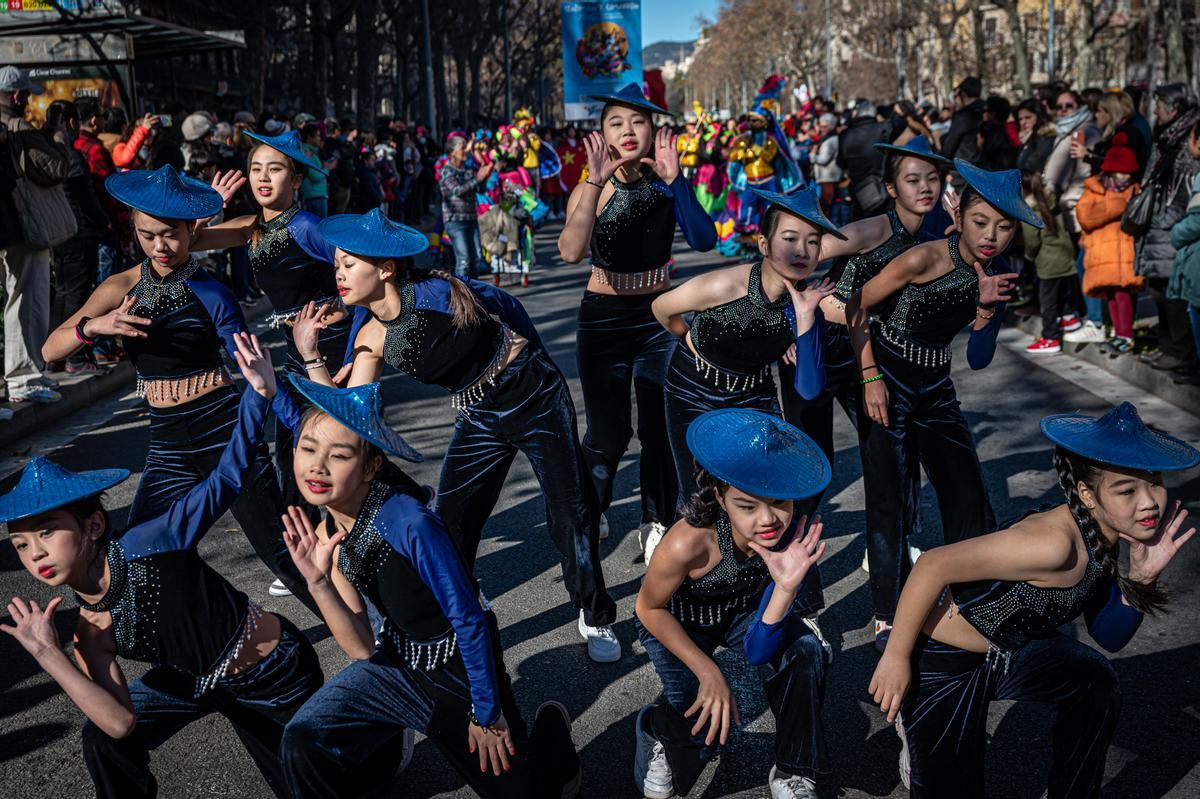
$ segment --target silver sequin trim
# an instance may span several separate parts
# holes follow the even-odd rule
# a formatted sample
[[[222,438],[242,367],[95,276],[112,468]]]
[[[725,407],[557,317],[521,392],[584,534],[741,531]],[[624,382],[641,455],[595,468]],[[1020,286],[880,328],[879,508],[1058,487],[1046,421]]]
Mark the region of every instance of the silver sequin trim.
[[[231,665],[237,660],[245,646],[249,642],[257,628],[263,616],[264,611],[261,607],[252,601],[248,601],[247,613],[236,641],[226,657],[210,672],[197,678],[194,698],[199,698],[213,688],[220,680],[226,676]]]
[[[201,263],[192,256],[186,264],[177,268],[164,278],[160,279],[154,274],[148,258],[142,262],[139,280],[130,293],[136,298],[132,314],[153,318],[170,313],[184,306],[194,295],[187,282],[201,267]]]
[[[388,644],[404,661],[410,668],[427,672],[441,668],[457,653],[457,635],[452,629],[441,638],[428,641],[414,641],[390,624],[386,624],[381,633],[381,639]]]
[[[705,627],[720,626],[733,614],[748,612],[757,606],[761,598],[759,590],[769,573],[761,558],[755,557],[739,563],[735,551],[730,523],[727,516],[722,514],[716,525],[718,544],[722,559],[714,568],[696,580],[686,580],[682,591],[675,592],[666,608],[679,621]],[[710,592],[720,594],[709,598],[703,595]]]
[[[626,273],[607,270],[593,265],[592,274],[600,285],[609,285],[617,291],[632,290],[655,287],[661,284],[667,279],[668,267],[664,266],[641,272]]]

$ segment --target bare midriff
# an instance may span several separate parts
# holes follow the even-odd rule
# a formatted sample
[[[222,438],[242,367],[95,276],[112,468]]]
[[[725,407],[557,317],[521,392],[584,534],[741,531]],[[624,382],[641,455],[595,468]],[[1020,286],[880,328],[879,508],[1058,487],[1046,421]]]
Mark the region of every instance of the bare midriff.
[[[983,653],[988,651],[989,644],[986,638],[961,615],[948,588],[926,618],[922,632],[936,641],[968,651]]]
[[[639,273],[618,273],[596,267],[592,268],[587,287],[590,292],[612,296],[639,295],[661,292],[671,288],[671,281],[668,271],[668,265]]]
[[[145,398],[151,407],[160,408],[173,407],[197,399],[223,387],[233,385],[233,380],[226,368],[222,366],[215,369],[181,378],[167,379],[137,379],[137,393]]]
[[[228,667],[227,675],[235,675],[255,665],[270,654],[279,643],[282,631],[279,619],[274,613],[264,612],[259,622],[252,632],[250,637],[243,646],[239,654]]]

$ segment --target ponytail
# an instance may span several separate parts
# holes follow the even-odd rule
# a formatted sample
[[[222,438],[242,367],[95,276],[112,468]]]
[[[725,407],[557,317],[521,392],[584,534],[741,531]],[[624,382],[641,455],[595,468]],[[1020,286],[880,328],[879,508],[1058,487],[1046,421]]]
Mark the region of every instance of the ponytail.
[[[470,287],[462,280],[453,274],[442,269],[418,269],[410,264],[403,270],[411,280],[418,282],[433,279],[442,279],[450,285],[450,303],[453,325],[461,329],[477,326],[487,318],[487,313]]]
[[[1165,611],[1168,598],[1167,592],[1159,586],[1158,582],[1144,583],[1131,580],[1119,573],[1116,544],[1110,547],[1101,535],[1099,524],[1091,510],[1085,506],[1078,492],[1078,484],[1082,482],[1093,489],[1100,469],[1096,464],[1060,447],[1054,453],[1054,465],[1058,473],[1059,484],[1065,495],[1067,505],[1086,542],[1100,565],[1104,576],[1114,580],[1129,604],[1140,612],[1153,614],[1159,611]]]
[[[682,512],[688,524],[698,528],[714,527],[720,517],[724,512],[717,499],[728,490],[728,485],[701,467],[696,465],[695,474],[697,489],[686,501]]]

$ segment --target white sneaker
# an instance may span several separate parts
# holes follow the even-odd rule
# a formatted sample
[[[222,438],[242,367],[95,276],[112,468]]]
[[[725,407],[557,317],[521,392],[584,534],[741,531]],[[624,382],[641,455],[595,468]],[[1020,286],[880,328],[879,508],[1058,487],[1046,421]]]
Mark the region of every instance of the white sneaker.
[[[870,571],[869,566],[869,553],[865,550],[861,565],[861,570],[869,574]]]
[[[898,735],[902,743],[902,747],[899,756],[899,776],[905,788],[910,790],[911,774],[910,753],[907,739],[904,727],[902,714],[897,714],[895,726]]]
[[[62,394],[52,389],[34,384],[30,384],[19,388],[10,388],[8,394],[9,402],[32,402],[46,404],[56,402],[62,399]]]
[[[606,515],[602,514],[599,523],[599,540],[605,540],[609,537],[610,531],[610,527]]]
[[[280,579],[275,579],[268,589],[269,595],[276,597],[283,597],[292,596],[292,593]]]
[[[14,415],[14,411],[9,408],[0,408],[0,421],[7,421],[12,419]]]
[[[772,766],[769,776],[769,788],[772,799],[817,799],[816,786],[815,781],[811,778],[793,775],[784,775],[779,773],[776,766]]]
[[[582,638],[587,642],[588,654],[593,661],[600,663],[618,662],[621,658],[621,646],[610,625],[596,626],[591,626],[586,623],[583,611],[581,609],[578,622],[578,631]]]
[[[1103,327],[1091,321],[1085,321],[1079,329],[1064,333],[1062,337],[1063,341],[1069,343],[1102,343],[1107,340]]]
[[[639,713],[636,722],[636,750],[634,768],[635,783],[646,799],[669,799],[674,796],[672,769],[667,760],[663,744],[644,731],[643,724],[644,713],[654,705],[645,705]]]
[[[908,549],[909,549],[910,564],[914,566],[923,551],[918,548],[910,545]]]
[[[412,759],[415,746],[415,734],[412,729],[406,728],[403,731],[403,749],[401,759],[399,765],[394,773],[398,775],[406,769],[410,763]]]
[[[638,536],[639,546],[644,554],[644,563],[648,564],[652,556],[653,552],[668,529],[659,522],[648,522],[638,528]]]

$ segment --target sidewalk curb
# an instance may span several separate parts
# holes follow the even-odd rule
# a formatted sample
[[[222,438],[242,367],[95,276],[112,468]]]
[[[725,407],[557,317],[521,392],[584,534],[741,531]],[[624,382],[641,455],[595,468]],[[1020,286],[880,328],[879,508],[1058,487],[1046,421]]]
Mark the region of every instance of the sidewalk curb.
[[[1,403],[15,412],[13,418],[5,422],[0,422],[0,448],[10,448],[25,437],[42,432],[54,424],[81,409],[115,392],[134,385],[135,373],[131,363],[124,361],[108,371],[96,373],[74,382],[60,382],[61,401],[50,403]],[[265,318],[270,309],[269,303],[262,297],[252,306],[244,310],[247,323],[250,327]]]
[[[1175,384],[1170,373],[1158,370],[1130,355],[1114,358],[1100,352],[1096,344],[1062,342],[1062,354],[1081,359],[1192,414],[1200,410],[1200,387]],[[1036,338],[1041,335],[1041,319],[1035,314],[1026,314],[1014,309],[1008,309],[1006,316],[1006,323]],[[1054,355],[1037,355],[1030,358],[1054,358]]]

